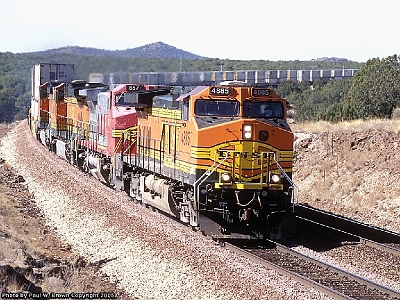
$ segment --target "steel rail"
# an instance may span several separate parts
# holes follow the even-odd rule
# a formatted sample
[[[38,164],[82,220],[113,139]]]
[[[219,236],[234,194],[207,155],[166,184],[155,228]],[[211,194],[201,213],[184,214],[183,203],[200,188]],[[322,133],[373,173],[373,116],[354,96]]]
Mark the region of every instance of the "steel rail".
[[[365,278],[329,264],[303,254],[275,242],[270,241],[275,244],[277,250],[286,253],[322,268],[338,274],[368,287],[381,293],[391,297],[400,299],[400,291],[395,290],[377,283]],[[307,286],[314,288],[319,291],[336,299],[356,299],[344,294],[329,287],[319,283],[309,278],[286,269],[278,265],[263,259],[245,250],[226,242],[225,247],[258,263],[279,273],[294,279]]]
[[[392,297],[400,299],[400,291],[395,290],[377,283],[358,275],[347,271],[343,269],[321,261],[313,258],[291,249],[283,245],[275,243],[278,250],[282,251],[295,256],[299,258],[315,264],[319,266],[327,269],[333,272],[335,272],[350,279],[365,285],[371,288],[379,291]]]
[[[312,223],[325,228],[345,234],[349,236],[354,237],[359,239],[359,243],[362,244],[372,247],[376,249],[382,250],[388,253],[389,253],[400,256],[400,248],[390,247],[392,246],[387,245],[368,239],[355,234],[350,233],[337,228],[320,223],[303,217],[297,216],[296,217],[296,218]]]
[[[284,275],[297,281],[320,292],[335,299],[355,299],[317,282],[310,279],[300,274],[293,272],[282,267],[278,265],[263,259],[245,250],[233,245],[229,243],[225,243],[224,247],[249,259],[256,263],[273,270],[280,274]]]
[[[400,234],[386,230],[346,218],[345,217],[311,207],[299,204],[295,204],[295,209],[298,213],[298,215],[328,226],[335,227],[333,226],[339,224],[342,229],[348,232],[361,237],[371,240],[371,236],[373,236],[375,241],[379,241],[380,243],[391,242],[396,243],[400,243]]]

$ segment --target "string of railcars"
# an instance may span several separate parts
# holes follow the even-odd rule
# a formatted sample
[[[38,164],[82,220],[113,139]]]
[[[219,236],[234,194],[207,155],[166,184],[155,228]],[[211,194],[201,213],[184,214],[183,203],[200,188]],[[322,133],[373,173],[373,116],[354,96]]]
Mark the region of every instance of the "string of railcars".
[[[175,85],[212,85],[224,81],[243,81],[249,84],[259,85],[263,85],[267,84],[272,87],[276,87],[281,83],[286,81],[297,82],[307,82],[314,83],[319,81],[325,83],[331,80],[336,80],[352,78],[359,70],[357,69],[346,69],[311,70],[254,70],[232,71],[215,71],[193,72],[138,72],[128,73],[124,72],[114,73],[92,73],[89,77],[91,82],[102,82],[107,84],[124,83],[139,83],[152,84]]]
[[[286,120],[286,101],[268,88],[245,84],[241,82],[227,82],[211,86],[186,87],[134,84],[107,85],[74,79],[74,65],[41,63],[32,67],[32,97],[29,122],[32,131],[39,141],[51,151],[118,191],[124,191],[144,204],[152,206],[194,227],[216,236],[235,237],[251,236],[276,239],[294,234],[294,185],[291,179],[293,155],[293,134]]]

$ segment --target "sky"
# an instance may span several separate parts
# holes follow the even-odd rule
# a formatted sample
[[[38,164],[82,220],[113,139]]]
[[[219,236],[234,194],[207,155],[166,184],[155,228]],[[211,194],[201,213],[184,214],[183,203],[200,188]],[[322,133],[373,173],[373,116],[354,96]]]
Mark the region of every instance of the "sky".
[[[17,0],[0,0],[1,13],[0,24],[0,52],[24,53],[70,46],[88,47],[111,50],[123,50],[133,48],[160,41],[171,46],[205,57],[236,60],[308,60],[325,57],[338,57],[360,62],[364,62],[372,58],[383,58],[400,53],[400,0],[196,0]]]

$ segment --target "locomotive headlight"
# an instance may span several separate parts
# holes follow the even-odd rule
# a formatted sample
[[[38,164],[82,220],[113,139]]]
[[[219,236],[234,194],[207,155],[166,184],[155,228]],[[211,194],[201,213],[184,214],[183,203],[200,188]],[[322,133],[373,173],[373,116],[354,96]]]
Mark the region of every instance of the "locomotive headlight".
[[[252,126],[250,125],[244,125],[244,126],[243,128],[245,132],[251,132]]]
[[[280,183],[281,179],[279,175],[275,174],[271,176],[271,179],[272,183]]]
[[[246,139],[251,139],[252,135],[252,126],[250,125],[243,125],[243,138]]]
[[[227,173],[222,173],[221,176],[221,180],[223,183],[227,183],[232,181],[232,177],[231,174]]]

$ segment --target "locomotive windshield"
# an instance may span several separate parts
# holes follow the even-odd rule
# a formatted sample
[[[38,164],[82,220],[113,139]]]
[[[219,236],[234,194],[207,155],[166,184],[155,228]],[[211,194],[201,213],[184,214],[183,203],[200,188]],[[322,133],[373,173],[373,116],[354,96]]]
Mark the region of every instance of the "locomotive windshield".
[[[244,117],[257,118],[261,117],[266,118],[277,118],[282,119],[284,116],[284,112],[283,105],[281,102],[261,101],[245,101],[243,104],[244,113]]]
[[[203,116],[215,116],[234,117],[238,116],[239,112],[239,102],[235,100],[236,101],[216,100],[206,100],[200,99],[195,102],[195,114]]]
[[[139,103],[138,102],[138,94],[136,93],[124,93],[120,94],[117,94],[115,98],[116,100],[116,105],[119,106],[127,106],[135,104]]]

